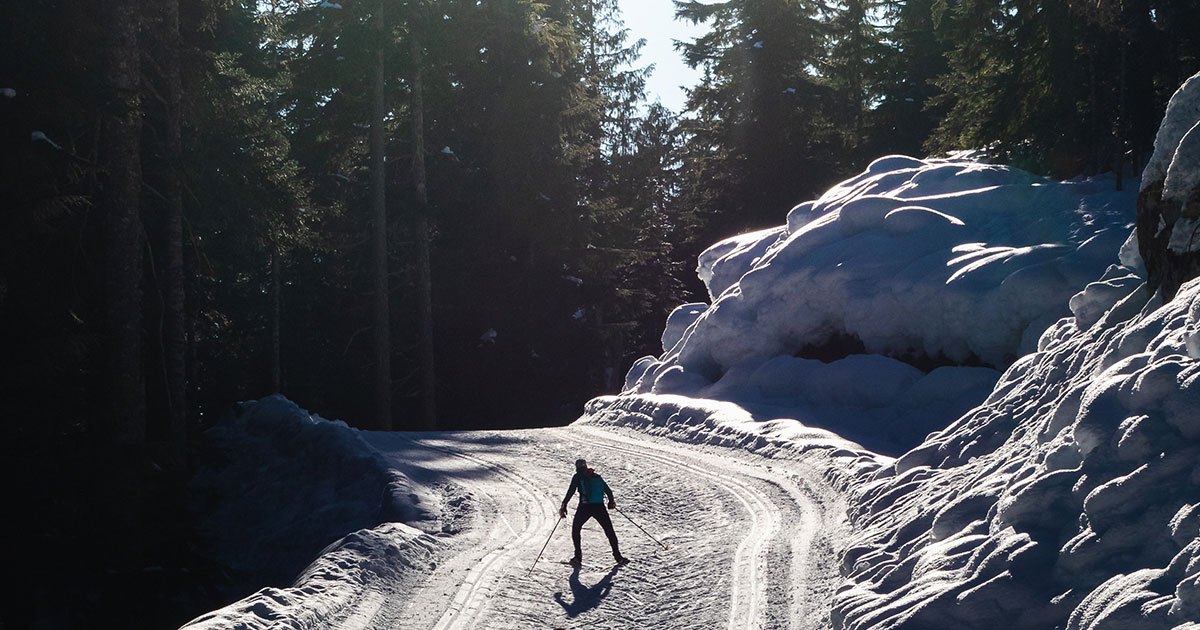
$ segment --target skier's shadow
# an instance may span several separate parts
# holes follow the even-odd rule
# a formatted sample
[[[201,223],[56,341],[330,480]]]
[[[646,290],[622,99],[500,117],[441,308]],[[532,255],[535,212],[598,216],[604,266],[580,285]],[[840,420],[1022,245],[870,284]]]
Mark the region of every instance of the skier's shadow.
[[[562,591],[554,593],[554,598],[557,603],[562,606],[568,618],[573,618],[583,613],[596,608],[609,593],[612,587],[612,580],[618,570],[619,566],[614,566],[605,576],[592,586],[585,585],[580,579],[580,567],[574,567],[569,579],[569,583],[572,595],[572,602],[565,601]]]

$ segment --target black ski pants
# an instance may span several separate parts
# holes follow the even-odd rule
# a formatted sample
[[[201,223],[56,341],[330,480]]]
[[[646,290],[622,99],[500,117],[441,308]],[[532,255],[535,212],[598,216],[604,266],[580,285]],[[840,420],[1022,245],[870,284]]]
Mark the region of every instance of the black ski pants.
[[[603,503],[581,503],[575,513],[572,525],[572,538],[576,558],[581,558],[581,529],[585,522],[594,517],[603,529],[610,543],[614,557],[620,557],[617,538],[609,515]]]

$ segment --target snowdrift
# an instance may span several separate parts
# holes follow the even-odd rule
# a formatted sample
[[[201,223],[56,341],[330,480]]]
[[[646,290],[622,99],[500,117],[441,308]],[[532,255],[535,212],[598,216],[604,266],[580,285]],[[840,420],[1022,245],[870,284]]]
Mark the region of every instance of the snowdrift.
[[[422,564],[439,547],[436,539],[410,526],[428,520],[420,490],[361,439],[360,432],[339,421],[331,421],[310,414],[280,395],[242,403],[205,434],[205,465],[194,477],[195,490],[213,499],[199,527],[212,542],[216,559],[247,584],[292,585],[285,588],[266,588],[238,602],[198,618],[184,627],[194,630],[213,628],[271,628],[282,619],[292,620],[288,627],[318,627],[361,596],[365,584],[381,578],[395,579],[406,566]]]
[[[834,626],[847,629],[956,627],[987,628],[1065,628],[1069,630],[1200,629],[1200,280],[1190,280],[1164,305],[1162,291],[1150,295],[1145,269],[1129,241],[1120,253],[1120,261],[1069,301],[1075,317],[1061,319],[1039,337],[1038,351],[1013,364],[984,403],[888,466],[873,473],[855,490],[853,518],[858,530],[842,557],[846,582],[834,601]],[[1186,140],[1200,125],[1200,84],[1194,76],[1172,99],[1143,180],[1153,182],[1140,196],[1137,239],[1143,253],[1154,239],[1178,241],[1167,222],[1142,223],[1147,190],[1175,204],[1174,231],[1187,219],[1187,201],[1171,197],[1197,188],[1188,174],[1200,172],[1200,158]],[[1175,276],[1187,281],[1196,273]]]
[[[1040,338],[1040,351],[1011,366],[986,402],[859,486],[853,518],[859,530],[844,556],[843,569],[850,581],[835,600],[834,612],[839,628],[950,627],[956,624],[976,628],[1172,628],[1200,618],[1200,364],[1200,285],[1193,282],[1164,308],[1140,286],[1111,306],[1105,316],[1084,331],[1073,317],[1059,321]]]
[[[666,393],[735,401],[763,417],[792,416],[806,423],[830,428],[875,450],[896,452],[896,445],[911,447],[930,431],[944,426],[987,396],[1003,367],[1035,348],[1039,333],[1068,312],[1068,298],[1102,274],[1128,235],[1134,219],[1134,192],[1114,193],[1110,177],[1055,182],[1016,169],[963,158],[921,160],[897,155],[875,160],[862,174],[834,186],[819,199],[793,207],[784,226],[726,239],[700,255],[698,273],[708,288],[713,304],[686,304],[671,313],[663,337],[663,356],[639,359],[627,375],[624,393]]]
[[[741,449],[769,458],[785,460],[802,460],[827,471],[826,480],[842,491],[858,480],[892,462],[891,458],[874,453],[827,430],[809,427],[787,417],[762,421],[738,405],[722,401],[695,399],[671,395],[628,395],[598,397],[588,402],[583,416],[573,424],[621,427],[683,443]]]

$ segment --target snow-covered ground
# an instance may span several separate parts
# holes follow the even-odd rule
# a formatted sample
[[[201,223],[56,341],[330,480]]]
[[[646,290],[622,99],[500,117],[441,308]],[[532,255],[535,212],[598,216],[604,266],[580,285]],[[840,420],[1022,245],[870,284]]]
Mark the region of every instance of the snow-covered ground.
[[[228,564],[266,573],[308,563],[288,587],[269,588],[194,621],[187,628],[728,628],[1200,630],[1200,280],[1189,283],[1168,303],[1149,289],[1133,230],[1135,193],[1115,193],[1106,177],[1057,182],[964,158],[928,160],[891,156],[787,214],[787,225],[718,242],[698,262],[713,302],[680,306],[669,318],[661,356],[642,359],[630,370],[623,395],[594,399],[578,422],[564,428],[506,432],[369,434],[307,414],[282,397],[247,404],[213,431],[213,447],[224,459],[197,480],[223,499],[208,521]],[[577,570],[556,562],[571,555],[567,525],[555,512],[578,456],[587,458],[613,486],[620,510],[613,516],[629,566],[612,566],[604,537],[593,523],[584,531],[585,566]],[[1200,168],[1187,141],[1198,124],[1173,119],[1153,166],[1182,183]],[[1187,113],[1190,101],[1181,96],[1171,111]]]
[[[731,406],[688,407],[685,401],[644,400],[616,413],[609,405],[569,427],[526,431],[410,434],[362,433],[309,415],[281,397],[247,404],[241,416],[227,418],[220,430],[227,434],[277,432],[300,451],[325,448],[340,453],[323,461],[358,461],[384,468],[408,493],[400,497],[380,486],[376,495],[354,489],[328,497],[330,512],[347,514],[400,502],[417,527],[393,522],[358,530],[326,547],[309,550],[316,558],[289,587],[267,589],[189,623],[189,630],[225,628],[651,628],[828,628],[838,576],[836,549],[849,532],[841,481],[828,477],[831,461],[844,470],[874,471],[886,462],[824,431],[770,431]],[[584,566],[577,570],[560,563],[572,555],[568,520],[560,521],[556,511],[578,457],[587,458],[613,487],[620,512],[612,512],[623,552],[634,560],[628,567],[614,566],[603,534],[593,521],[583,529]],[[694,425],[689,439],[714,445],[687,444],[632,429],[641,422],[665,428],[682,412],[708,425]],[[296,497],[263,493],[258,503],[239,505],[239,514],[270,514],[295,505]],[[261,550],[245,545],[234,513],[224,515],[230,553],[256,556]],[[280,542],[293,540],[294,530],[312,529],[289,518],[270,530]],[[290,427],[322,427],[304,438],[302,448]],[[285,458],[257,458],[265,476]],[[317,467],[292,484],[337,472]],[[550,540],[535,567],[541,545]]]

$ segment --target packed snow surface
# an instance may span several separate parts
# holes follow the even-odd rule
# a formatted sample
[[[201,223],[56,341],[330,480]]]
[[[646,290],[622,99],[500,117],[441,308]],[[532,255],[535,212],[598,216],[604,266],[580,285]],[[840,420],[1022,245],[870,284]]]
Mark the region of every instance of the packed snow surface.
[[[655,396],[593,404],[594,410],[571,427],[523,431],[407,434],[361,432],[311,416],[280,397],[243,405],[242,415],[222,423],[219,447],[241,479],[224,479],[244,499],[236,511],[253,509],[252,496],[263,502],[262,514],[278,513],[277,523],[255,522],[272,532],[239,549],[247,562],[291,545],[293,555],[311,563],[295,579],[272,585],[187,624],[189,630],[292,628],[701,628],[829,628],[834,592],[839,582],[835,548],[846,535],[846,507],[839,486],[889,463],[826,431],[805,429],[792,423],[758,423],[734,405]],[[381,522],[351,531],[322,549],[292,538],[289,525],[309,488],[324,487],[349,456],[404,482],[416,497],[398,518],[411,523]],[[579,456],[588,459],[614,490],[618,509],[611,511],[623,554],[634,559],[627,567],[614,566],[605,538],[593,521],[582,532],[584,566],[576,569],[560,563],[572,555],[568,521],[559,521],[557,510]],[[381,497],[350,491],[326,498],[339,513],[351,515],[379,508]],[[233,510],[208,521],[219,532],[247,534]],[[355,527],[355,521],[325,514],[327,525]],[[256,438],[271,433],[289,447],[276,449]],[[297,491],[289,495],[267,482],[281,477]],[[243,449],[232,442],[256,444]]]

